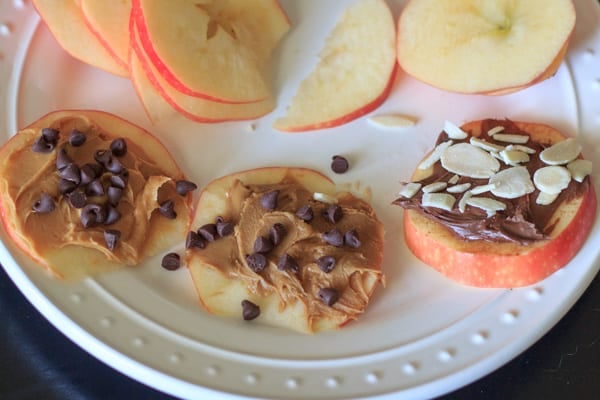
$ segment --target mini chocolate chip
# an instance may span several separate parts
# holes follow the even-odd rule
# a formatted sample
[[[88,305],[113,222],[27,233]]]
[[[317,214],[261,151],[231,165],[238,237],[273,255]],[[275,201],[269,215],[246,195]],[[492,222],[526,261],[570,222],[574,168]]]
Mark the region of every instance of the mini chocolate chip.
[[[336,223],[340,221],[343,216],[343,212],[341,207],[337,205],[331,205],[325,210],[324,214],[325,218],[329,221],[333,223]]]
[[[43,128],[41,132],[41,136],[47,143],[56,144],[58,141],[59,136],[59,132],[57,129],[49,128]]]
[[[318,297],[328,306],[331,306],[337,302],[339,298],[339,294],[337,289],[333,288],[321,288],[318,293]]]
[[[82,189],[76,189],[68,195],[68,200],[71,206],[77,209],[83,208],[86,205],[87,201],[87,197],[85,193]]]
[[[103,149],[99,149],[101,150],[96,150],[94,153],[94,160],[99,164],[103,166],[107,163],[112,156],[110,151]]]
[[[260,315],[260,307],[257,305],[248,300],[242,300],[241,304],[242,308],[242,315],[243,319],[247,321],[252,320],[256,318]]]
[[[53,151],[56,145],[52,143],[48,143],[43,137],[39,137],[34,143],[31,148],[32,151],[38,153],[49,153]]]
[[[195,248],[205,248],[206,244],[202,238],[198,233],[194,231],[189,231],[186,237],[185,245],[186,249]]]
[[[92,203],[85,205],[82,209],[80,218],[82,225],[86,228],[93,227],[103,223],[106,219],[107,214],[105,208],[97,204]]]
[[[119,220],[121,219],[121,214],[116,207],[115,207],[111,205],[107,205],[106,208],[106,217],[103,223],[106,225],[110,225],[115,223]]]
[[[282,241],[284,236],[287,234],[287,230],[285,226],[281,223],[276,223],[270,228],[269,237],[269,238],[274,246],[278,245]]]
[[[256,238],[256,239],[253,246],[254,252],[259,253],[267,253],[273,249],[273,244],[269,238],[262,236],[260,236]]]
[[[73,163],[73,160],[68,155],[65,149],[64,148],[60,148],[57,154],[56,163],[56,167],[59,171],[65,168],[69,165]]]
[[[119,188],[123,189],[127,186],[129,174],[128,170],[124,169],[119,174],[113,175],[110,178],[111,185]]]
[[[102,183],[100,179],[94,179],[86,185],[86,189],[85,190],[87,195],[90,196],[103,196],[105,192]]]
[[[295,259],[291,256],[289,254],[285,253],[279,259],[277,265],[278,270],[287,271],[291,271],[295,273],[299,272],[299,266]]]
[[[117,157],[121,157],[125,155],[127,152],[127,145],[126,141],[122,138],[118,138],[114,140],[113,140],[110,145],[110,149],[113,155]]]
[[[258,253],[254,253],[246,256],[246,262],[249,268],[253,271],[257,273],[258,273],[264,270],[267,265],[267,261],[266,257],[262,254]]]
[[[63,179],[67,180],[76,184],[77,185],[79,185],[81,181],[80,169],[79,168],[76,164],[72,163],[65,167],[59,172],[59,176]]]
[[[353,248],[357,248],[360,247],[362,243],[359,239],[358,234],[356,230],[351,230],[346,232],[344,238],[346,246]]]
[[[314,217],[314,214],[312,209],[310,205],[307,204],[298,209],[295,215],[302,220],[306,222],[310,222]]]
[[[198,230],[198,232],[200,236],[204,239],[209,242],[211,242],[215,241],[218,237],[218,233],[216,228],[216,224],[212,223],[211,223],[201,226]]]
[[[336,263],[336,261],[335,257],[331,256],[323,256],[319,258],[318,258],[316,262],[318,266],[322,271],[326,273],[330,273],[335,267]]]
[[[160,214],[169,219],[175,219],[177,215],[177,214],[174,208],[175,204],[172,200],[166,200],[160,204],[158,209],[160,213]]]
[[[78,186],[79,185],[74,182],[69,181],[65,179],[60,179],[58,185],[59,190],[61,194],[66,194],[70,193],[78,187]]]
[[[277,206],[278,194],[279,196],[279,190],[273,190],[263,194],[260,201],[263,208],[267,210],[274,210]]]
[[[39,213],[48,213],[54,210],[56,205],[55,204],[55,200],[46,192],[42,192],[39,199],[33,204],[32,208],[34,212]]]
[[[338,155],[336,155],[332,157],[331,168],[333,172],[340,174],[345,173],[349,168],[349,164],[347,159],[342,156]]]
[[[80,169],[80,184],[86,185],[101,175],[102,167],[98,164],[85,163]]]
[[[216,226],[217,232],[220,237],[224,237],[229,235],[233,233],[234,231],[234,226],[235,226],[232,222],[220,220],[216,222]]]
[[[343,246],[344,242],[344,237],[342,233],[337,229],[333,229],[331,230],[323,233],[322,236],[323,240],[327,243],[334,246],[339,247]]]
[[[116,206],[119,202],[123,194],[123,189],[116,187],[112,185],[108,187],[107,192],[107,198],[110,204]]]
[[[161,266],[166,269],[172,271],[177,270],[180,266],[181,265],[180,258],[179,254],[171,252],[163,256],[161,263]]]
[[[184,196],[188,193],[192,191],[197,189],[197,185],[192,182],[185,180],[179,180],[177,181],[176,182],[176,191],[179,195]]]
[[[74,129],[70,132],[69,137],[69,143],[74,147],[79,147],[83,145],[86,141],[86,135],[82,132],[76,129]]]
[[[114,174],[119,174],[124,168],[120,161],[117,159],[111,156],[103,165],[106,170]]]
[[[112,251],[114,250],[117,244],[119,239],[120,239],[121,234],[120,230],[108,229],[104,231],[104,238],[108,249]]]

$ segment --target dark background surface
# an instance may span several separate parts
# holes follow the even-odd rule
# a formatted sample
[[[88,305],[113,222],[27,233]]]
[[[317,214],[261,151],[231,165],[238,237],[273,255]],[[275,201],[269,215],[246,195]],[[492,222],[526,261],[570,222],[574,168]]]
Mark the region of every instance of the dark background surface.
[[[92,357],[72,342],[45,320],[37,310],[33,308],[18,290],[1,267],[0,270],[0,400],[8,400],[135,399],[173,399],[125,376]],[[575,399],[579,400],[600,399],[600,278],[599,274],[580,299],[558,324],[529,349],[509,363],[491,374],[441,398],[445,400],[464,399],[507,399],[526,400],[537,399],[554,400]]]

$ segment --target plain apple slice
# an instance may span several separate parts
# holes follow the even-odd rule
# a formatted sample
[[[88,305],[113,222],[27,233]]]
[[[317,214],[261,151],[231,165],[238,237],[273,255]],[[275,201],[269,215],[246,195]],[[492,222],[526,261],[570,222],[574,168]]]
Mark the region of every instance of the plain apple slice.
[[[265,74],[263,56],[268,55],[274,46],[271,40],[263,43],[264,37],[272,37],[267,34],[258,34],[246,24],[246,20],[257,19],[265,24],[260,28],[270,33],[272,27],[267,24],[270,19],[261,17],[262,14],[281,16],[282,10],[276,1],[268,0],[233,0],[226,3],[215,2],[216,5],[226,4],[225,8],[211,7],[212,1],[200,2],[191,2],[179,0],[167,2],[158,2],[150,0],[133,0],[133,13],[140,36],[140,40],[145,52],[163,77],[175,88],[183,93],[215,101],[230,103],[247,103],[260,101],[270,97],[270,84]],[[239,14],[228,11],[241,3],[246,5],[240,8],[247,12]],[[274,36],[278,41],[281,37],[280,28],[276,28]],[[276,25],[285,28],[285,24]]]
[[[101,43],[116,57],[121,61],[122,65],[127,65],[129,52],[129,23],[131,11],[131,0],[117,0],[109,1],[87,0],[78,0],[80,3],[80,7],[88,27],[96,36]]]
[[[132,81],[150,119],[156,123],[171,116],[173,110],[193,121],[203,123],[212,123],[228,121],[255,119],[266,114],[274,109],[275,103],[271,96],[267,99],[260,102],[244,104],[234,104],[220,103],[205,99],[184,94],[171,87],[157,71],[144,53],[137,39],[137,31],[132,27],[131,32],[131,39],[132,51],[130,55],[130,73]]]
[[[560,66],[566,52],[576,19],[574,6],[571,0],[559,0],[549,3],[543,0],[512,1],[506,0],[482,1],[470,0],[410,0],[402,11],[398,25],[398,60],[404,71],[416,78],[435,87],[454,92],[489,94],[505,94],[528,87],[552,76]]]
[[[343,304],[354,304],[347,308],[343,305],[323,306],[320,301],[305,303],[305,299],[314,296],[310,280],[304,280],[304,289],[296,292],[295,278],[271,265],[267,266],[262,273],[266,282],[263,290],[254,291],[253,287],[260,275],[255,274],[243,266],[238,275],[233,272],[240,261],[232,256],[238,249],[238,243],[245,243],[244,235],[262,226],[260,222],[242,231],[239,213],[241,198],[237,198],[235,189],[240,182],[244,185],[272,185],[293,180],[310,192],[334,196],[337,188],[330,179],[316,171],[304,168],[268,167],[234,173],[214,180],[202,190],[191,227],[198,227],[212,223],[220,216],[237,225],[233,234],[208,243],[204,249],[191,248],[186,251],[186,260],[202,306],[213,314],[242,319],[242,300],[248,300],[261,307],[257,322],[309,333],[335,329],[358,317],[366,306],[378,284],[383,281],[381,266],[383,250],[383,228],[378,222],[373,227],[373,235],[369,235],[358,251],[364,252],[360,262],[363,266],[357,269],[346,264],[329,274],[312,265],[301,263],[299,274],[304,278],[311,274],[316,281],[322,278],[324,282],[333,280],[342,286],[351,282],[353,289],[343,293]],[[295,251],[297,233],[291,228],[295,221],[289,221],[289,229],[282,240],[266,258],[278,258],[277,252]],[[317,240],[302,253],[307,259],[321,251]],[[315,217],[310,226],[326,226],[331,230],[331,223],[323,221],[315,209]],[[336,225],[344,232],[352,217],[348,213]],[[275,284],[281,291],[267,288],[279,279],[289,283]],[[278,209],[268,218],[285,213],[284,209]],[[347,261],[354,257],[351,251],[345,255]],[[340,255],[337,263],[345,263]],[[306,223],[296,218],[299,225]],[[346,250],[326,250],[340,252]]]
[[[184,175],[173,158],[159,140],[145,130],[114,115],[99,111],[83,110],[65,110],[50,113],[20,131],[0,148],[0,218],[8,235],[21,251],[58,278],[73,280],[111,271],[129,265],[136,265],[149,256],[154,255],[182,242],[191,218],[191,193],[181,196],[175,193],[175,181],[184,179]],[[113,138],[124,138],[127,143],[127,154],[119,159],[128,168],[135,153],[142,173],[151,175],[143,182],[139,174],[131,169],[124,196],[134,204],[148,204],[145,208],[134,207],[130,212],[130,204],[118,205],[123,217],[112,225],[89,228],[79,227],[78,212],[69,207],[61,208],[69,212],[57,214],[59,207],[66,206],[67,198],[57,192],[55,175],[57,150],[47,153],[33,153],[30,146],[39,138],[41,128],[51,127],[61,129],[61,142],[69,151],[78,152],[93,162],[93,148],[86,147],[85,143],[76,150],[65,143],[72,128],[84,130],[91,126],[100,130],[109,143]],[[47,214],[30,214],[28,205],[30,194],[35,198],[42,188],[54,197],[57,205],[55,210]],[[122,236],[114,252],[104,248],[102,233],[103,229],[120,229]],[[163,216],[155,209],[163,197],[173,201],[176,218],[170,219]],[[72,236],[60,236],[71,230],[65,221],[72,221],[77,220]],[[33,176],[45,176],[49,176],[33,185],[29,179]],[[44,241],[34,240],[40,233],[44,235]],[[145,193],[149,196],[137,196],[133,193]],[[130,251],[130,245],[139,249],[134,252]]]
[[[382,0],[362,0],[346,10],[327,40],[324,48],[320,54],[320,61],[311,74],[302,82],[289,107],[285,116],[276,120],[274,124],[275,129],[292,132],[328,128],[351,121],[373,110],[387,98],[393,84],[396,70],[395,24],[389,6]]]
[[[127,65],[111,53],[88,28],[78,3],[74,0],[32,0],[38,13],[60,46],[68,53],[75,58],[90,65],[94,66],[113,74],[124,77],[128,77],[128,70]]]

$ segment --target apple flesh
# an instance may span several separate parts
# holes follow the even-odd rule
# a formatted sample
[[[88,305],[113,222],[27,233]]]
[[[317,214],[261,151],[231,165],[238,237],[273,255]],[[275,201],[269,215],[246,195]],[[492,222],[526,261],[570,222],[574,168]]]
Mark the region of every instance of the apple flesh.
[[[347,9],[328,38],[320,55],[320,61],[308,77],[301,83],[284,116],[275,121],[273,127],[278,130],[292,132],[329,128],[349,122],[375,109],[386,99],[393,85],[396,68],[396,34],[395,23],[388,5],[383,0],[362,0]]]
[[[523,89],[551,77],[562,63],[575,25],[576,16],[572,0],[559,0],[548,3],[543,0],[520,1],[498,0],[483,2],[472,0],[410,0],[402,11],[398,23],[397,57],[400,65],[406,73],[430,85],[448,91],[478,94],[506,94]]]
[[[124,77],[128,77],[128,69],[126,64],[116,57],[107,49],[89,29],[78,3],[74,0],[33,0],[34,7],[56,40],[65,51],[75,58],[90,65],[97,67],[112,74]]]

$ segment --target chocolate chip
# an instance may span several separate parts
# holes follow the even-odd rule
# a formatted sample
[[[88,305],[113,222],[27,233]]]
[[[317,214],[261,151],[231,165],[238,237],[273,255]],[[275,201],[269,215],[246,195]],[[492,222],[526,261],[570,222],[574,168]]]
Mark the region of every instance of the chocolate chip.
[[[76,129],[74,129],[70,132],[69,137],[69,143],[74,147],[79,147],[83,145],[86,141],[86,135],[82,132]]]
[[[306,222],[310,222],[314,217],[314,214],[312,209],[310,205],[307,204],[298,209],[295,215],[302,220]]]
[[[122,138],[118,138],[118,139],[113,140],[110,145],[110,149],[113,155],[117,157],[121,157],[125,155],[127,152],[127,145],[126,141]]]
[[[176,181],[176,191],[179,195],[183,196],[192,191],[197,189],[197,185],[192,182],[185,180],[180,180]]]
[[[38,153],[49,153],[53,151],[56,145],[52,143],[48,143],[43,137],[39,137],[34,143],[31,148],[32,151]]]
[[[287,230],[285,226],[281,223],[275,223],[270,229],[269,234],[269,238],[274,246],[278,245],[283,239],[287,233]]]
[[[41,132],[41,136],[47,143],[56,144],[58,141],[59,136],[59,132],[57,129],[49,128],[43,128]]]
[[[66,194],[70,193],[75,190],[78,186],[75,182],[69,181],[65,179],[60,179],[58,184],[58,188],[61,194]]]
[[[160,214],[169,219],[174,219],[176,218],[177,214],[174,208],[174,202],[171,200],[166,200],[160,204],[158,209],[160,213]]]
[[[349,168],[349,164],[347,159],[342,156],[338,155],[336,155],[332,157],[331,168],[333,172],[340,174],[345,173]]]
[[[93,227],[103,223],[106,219],[107,214],[105,208],[97,204],[92,203],[85,205],[82,209],[80,218],[82,225],[86,228]]]
[[[337,302],[339,298],[339,294],[336,288],[321,288],[318,293],[318,297],[328,306],[331,306]]]
[[[243,319],[247,321],[252,320],[256,318],[260,315],[260,307],[257,305],[248,300],[242,300],[241,304],[242,308],[242,315]]]
[[[260,236],[256,238],[256,239],[253,246],[254,252],[259,253],[267,253],[273,249],[273,244],[269,238],[262,236]]]
[[[177,270],[180,266],[181,265],[180,258],[179,254],[171,252],[163,256],[161,263],[161,266],[166,269],[172,271]]]
[[[104,164],[102,164],[106,170],[114,174],[120,174],[122,170],[123,171],[124,167],[119,160],[111,156]]]
[[[361,246],[362,243],[359,239],[358,234],[356,230],[350,230],[345,233],[344,238],[344,239],[346,246],[353,248],[357,248]]]
[[[100,179],[94,179],[86,185],[86,187],[85,191],[88,196],[103,196],[105,192],[102,183]]]
[[[42,192],[39,199],[33,204],[32,208],[34,212],[42,214],[43,213],[48,213],[54,210],[56,205],[55,204],[55,200],[46,192]]]
[[[112,251],[114,250],[117,244],[119,239],[120,239],[121,234],[120,230],[108,229],[104,231],[104,238],[108,249]]]
[[[295,259],[291,256],[289,254],[285,253],[279,259],[277,265],[278,270],[287,271],[291,271],[297,273],[299,270],[299,266]]]
[[[201,226],[198,230],[198,232],[200,236],[204,239],[209,242],[211,242],[215,241],[218,237],[218,233],[216,228],[216,224],[212,223],[211,223]]]
[[[330,273],[335,267],[336,263],[336,261],[335,257],[331,256],[323,256],[319,258],[318,258],[316,262],[318,266],[322,271],[326,273]]]
[[[186,237],[185,245],[186,249],[195,248],[205,248],[206,244],[202,238],[198,233],[194,231],[189,231]]]
[[[331,205],[325,210],[324,214],[325,218],[329,221],[333,223],[336,223],[340,221],[343,216],[343,212],[341,207],[337,205]]]
[[[86,185],[101,175],[102,167],[98,164],[94,164],[88,163],[83,165],[80,169],[80,184]]]
[[[267,265],[267,261],[266,257],[262,254],[258,253],[254,253],[246,256],[246,262],[249,268],[253,271],[257,273],[258,273],[264,270]]]
[[[68,166],[68,165],[73,163],[73,160],[68,155],[65,149],[61,148],[58,152],[56,160],[56,167],[59,171],[62,170]]]
[[[71,206],[77,209],[83,208],[86,205],[87,201],[87,197],[85,193],[82,189],[76,189],[68,195],[68,200]]]
[[[334,246],[339,247],[343,246],[344,242],[344,237],[342,233],[337,229],[333,229],[331,230],[323,233],[322,236],[323,240],[327,243]]]
[[[129,174],[128,170],[124,169],[119,174],[113,175],[110,178],[111,185],[119,188],[123,189],[127,186]]]
[[[67,180],[76,184],[77,185],[79,185],[81,181],[80,169],[79,168],[76,164],[72,163],[65,167],[59,172],[59,176],[63,179]]]
[[[235,225],[231,222],[225,221],[221,219],[222,220],[217,220],[216,225],[217,232],[220,237],[224,237],[229,235],[233,233],[234,231],[234,227]]]
[[[107,198],[110,204],[114,205],[116,206],[119,202],[121,198],[123,193],[123,189],[112,185],[108,187],[107,192]]]
[[[116,223],[121,218],[121,214],[116,207],[115,207],[111,205],[107,205],[106,208],[106,217],[104,221],[102,222],[106,225],[110,225]]]
[[[94,160],[99,164],[103,166],[107,163],[112,156],[110,151],[102,149],[94,151]]]
[[[279,192],[279,190],[273,190],[263,194],[261,198],[261,204],[264,209],[269,210],[273,210],[277,207],[277,203]]]

